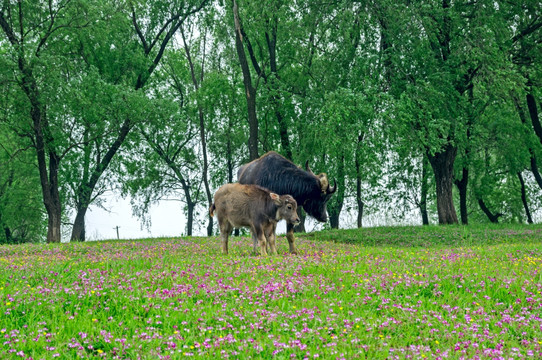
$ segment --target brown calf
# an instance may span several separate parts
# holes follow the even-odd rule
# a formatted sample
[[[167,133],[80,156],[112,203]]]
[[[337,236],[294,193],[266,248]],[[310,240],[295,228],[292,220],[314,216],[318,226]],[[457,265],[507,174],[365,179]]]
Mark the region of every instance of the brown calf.
[[[216,210],[222,241],[222,250],[224,254],[228,254],[228,237],[234,227],[249,227],[253,238],[255,251],[257,242],[259,243],[261,255],[266,255],[266,238],[269,243],[271,253],[277,254],[275,242],[275,230],[277,222],[282,219],[290,223],[299,223],[297,212],[297,204],[294,198],[289,195],[277,195],[264,188],[254,185],[244,185],[236,183],[223,185],[214,195],[214,202],[210,208],[210,215],[214,216]]]

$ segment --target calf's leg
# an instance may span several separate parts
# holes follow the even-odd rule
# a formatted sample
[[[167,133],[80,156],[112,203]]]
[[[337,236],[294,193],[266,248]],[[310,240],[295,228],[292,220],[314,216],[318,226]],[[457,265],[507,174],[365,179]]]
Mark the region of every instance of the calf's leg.
[[[275,234],[276,228],[276,224],[269,224],[267,228],[265,230],[267,231],[265,232],[267,243],[267,249],[268,253],[270,253],[274,255],[277,255],[276,244],[275,242],[276,238]]]
[[[287,232],[286,236],[289,244],[289,250],[291,254],[297,254],[297,251],[294,242],[295,241],[294,234],[294,225],[289,223],[287,223]]]
[[[267,255],[266,246],[266,239],[264,233],[264,231],[261,225],[257,225],[259,226],[255,226],[252,228],[253,234],[258,240],[260,251],[260,255]]]
[[[221,236],[222,246],[222,253],[224,254],[228,254],[228,238],[231,232],[233,227],[232,228],[231,224],[226,220],[220,223],[219,222]]]

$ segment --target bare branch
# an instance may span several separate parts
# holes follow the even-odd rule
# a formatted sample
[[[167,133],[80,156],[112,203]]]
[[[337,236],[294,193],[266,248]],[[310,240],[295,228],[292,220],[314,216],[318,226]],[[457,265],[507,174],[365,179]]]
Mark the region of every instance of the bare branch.
[[[541,27],[542,27],[542,22],[538,22],[533,21],[530,25],[518,34],[517,34],[512,38],[512,42],[516,42],[521,39],[527,36],[536,31]]]
[[[8,38],[9,42],[14,46],[19,45],[19,41],[13,31],[13,30],[10,25],[7,21],[4,14],[3,10],[0,10],[0,26]]]
[[[132,4],[131,8],[132,12],[132,21],[137,34],[141,41],[144,49],[145,54],[148,54],[150,50],[143,34],[137,22],[135,11],[135,10]]]

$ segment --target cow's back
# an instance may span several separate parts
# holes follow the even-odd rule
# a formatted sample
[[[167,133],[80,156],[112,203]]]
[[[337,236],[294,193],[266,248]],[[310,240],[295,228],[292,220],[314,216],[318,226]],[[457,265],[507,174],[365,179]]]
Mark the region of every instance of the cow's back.
[[[298,204],[302,204],[307,197],[314,196],[319,196],[319,186],[316,177],[311,176],[287,159],[275,152],[269,152],[260,158],[242,166],[238,172],[238,180],[240,184],[252,184],[261,186],[280,195],[284,195],[288,194],[292,195]]]

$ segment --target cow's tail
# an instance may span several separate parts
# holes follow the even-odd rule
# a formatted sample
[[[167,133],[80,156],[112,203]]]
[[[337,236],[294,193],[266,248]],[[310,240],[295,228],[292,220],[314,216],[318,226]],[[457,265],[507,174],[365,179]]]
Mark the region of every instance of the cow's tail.
[[[215,204],[213,203],[209,209],[210,216],[213,217],[214,217],[214,212],[216,208]]]

